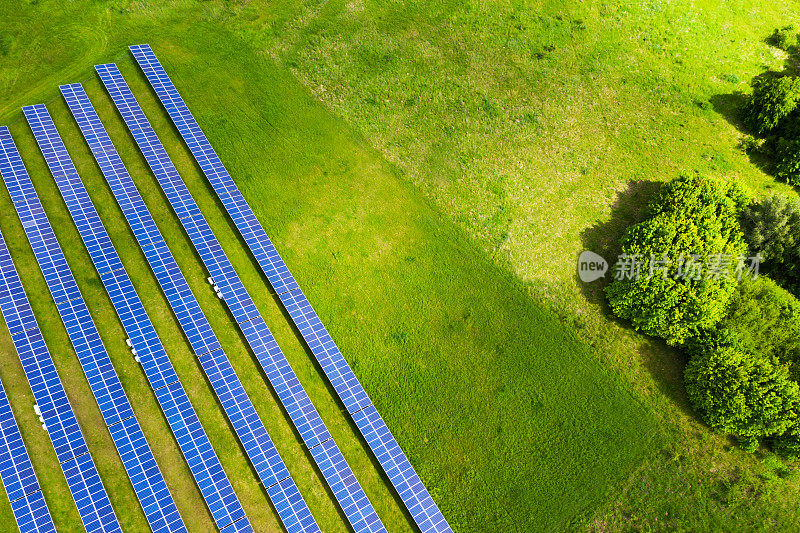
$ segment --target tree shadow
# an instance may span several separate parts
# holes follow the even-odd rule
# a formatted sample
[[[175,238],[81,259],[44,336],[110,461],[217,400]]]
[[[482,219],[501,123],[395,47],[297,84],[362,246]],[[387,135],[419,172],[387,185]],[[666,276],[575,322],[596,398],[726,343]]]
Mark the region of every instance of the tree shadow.
[[[641,222],[647,218],[648,206],[663,183],[646,179],[629,182],[625,189],[619,192],[612,207],[610,216],[607,221],[600,222],[584,230],[581,235],[583,247],[600,255],[608,261],[609,269],[604,277],[590,283],[581,282],[576,268],[575,279],[587,300],[598,307],[606,319],[619,325],[628,331],[632,329],[630,323],[615,316],[608,305],[604,290],[613,278],[614,272],[613,267],[617,257],[621,252],[621,240],[626,230],[632,225]],[[688,358],[681,350],[666,345],[662,339],[640,334],[639,359],[651,375],[660,392],[669,399],[685,414],[701,421],[689,404],[683,381],[683,371]]]
[[[605,297],[604,290],[613,276],[613,266],[617,257],[621,252],[621,246],[620,241],[626,230],[630,225],[640,222],[646,217],[647,207],[654,195],[660,188],[661,182],[646,180],[637,180],[629,183],[623,191],[619,192],[612,206],[610,217],[607,221],[597,223],[581,232],[581,241],[584,249],[597,253],[607,261],[609,269],[604,277],[589,283],[584,283],[580,278],[576,269],[574,279],[581,289],[585,298],[590,302],[600,307],[604,315],[611,319],[616,320],[608,305]]]

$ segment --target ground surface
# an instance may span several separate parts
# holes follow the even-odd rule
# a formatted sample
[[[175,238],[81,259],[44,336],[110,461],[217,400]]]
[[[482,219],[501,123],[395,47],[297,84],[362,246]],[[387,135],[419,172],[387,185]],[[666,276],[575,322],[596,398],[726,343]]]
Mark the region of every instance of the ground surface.
[[[307,2],[305,11],[291,20],[251,3],[237,11],[236,27],[267,55],[293,71],[322,102],[359,129],[374,146],[502,266],[523,282],[533,298],[546,302],[587,343],[606,367],[616,370],[656,416],[672,443],[652,455],[584,524],[594,529],[787,530],[800,530],[797,508],[797,478],[767,453],[749,457],[710,433],[689,411],[682,385],[683,358],[678,354],[610,319],[598,283],[587,288],[575,279],[575,257],[587,247],[612,258],[617,252],[615,244],[625,227],[637,218],[657,183],[685,171],[698,171],[739,181],[758,195],[774,190],[791,193],[736,148],[741,136],[734,111],[750,78],[767,68],[782,69],[788,57],[763,41],[775,27],[798,22],[796,4],[763,1],[495,2],[485,3],[456,0],[443,2]],[[241,29],[240,19],[251,20],[250,28]]]
[[[303,46],[317,49],[301,27],[306,19],[337,26],[339,13],[358,13],[359,5],[301,6],[173,2],[156,6],[140,2],[78,3],[32,2],[0,7],[0,122],[10,124],[30,173],[183,516],[192,529],[207,530],[212,523],[144,377],[124,346],[124,334],[18,108],[22,105],[46,102],[88,187],[251,520],[263,531],[278,530],[278,523],[120,213],[57,91],[60,83],[82,81],[139,186],[307,501],[325,531],[345,530],[332,499],[227,314],[206,285],[200,263],[91,69],[95,63],[117,61],[248,287],[255,293],[261,310],[390,531],[410,529],[404,512],[261,278],[205,182],[126,52],[127,44],[148,42],[153,46],[422,477],[453,526],[461,531],[562,529],[583,524],[618,486],[670,442],[654,421],[653,403],[638,392],[632,379],[548,308],[557,301],[528,290],[529,279],[500,258],[459,209],[474,185],[467,179],[457,188],[457,164],[469,164],[455,144],[442,143],[421,127],[418,142],[431,139],[437,149],[425,149],[426,157],[440,160],[442,185],[425,186],[425,176],[410,176],[410,164],[435,171],[437,165],[411,161],[409,154],[392,154],[347,106],[347,93],[335,96],[342,109],[325,108],[313,83],[314,59],[301,60]],[[116,510],[126,530],[143,530],[145,522],[4,189],[0,189],[0,222]],[[32,397],[8,337],[3,333],[0,371],[59,528],[77,530],[77,515],[51,447],[31,411]],[[386,112],[375,123],[382,129],[403,116]],[[489,116],[501,112],[488,100],[480,105]],[[444,58],[459,64],[471,61],[472,50],[463,57]],[[497,178],[497,195],[514,186]],[[453,138],[471,134],[451,123]],[[4,521],[11,519],[8,504],[0,504]],[[558,271],[559,256],[543,260]]]

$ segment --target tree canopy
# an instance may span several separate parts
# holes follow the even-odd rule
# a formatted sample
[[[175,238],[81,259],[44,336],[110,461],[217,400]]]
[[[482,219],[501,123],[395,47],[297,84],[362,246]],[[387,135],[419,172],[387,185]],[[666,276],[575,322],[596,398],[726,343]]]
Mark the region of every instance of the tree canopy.
[[[663,338],[670,344],[680,344],[703,328],[710,328],[723,317],[728,302],[736,287],[735,263],[746,251],[738,218],[747,196],[737,187],[724,182],[696,175],[684,175],[664,185],[649,208],[650,218],[629,228],[622,239],[623,257],[637,257],[642,263],[640,276],[616,277],[606,290],[611,308],[616,315],[630,321],[637,330]],[[661,270],[654,272],[652,266],[657,261]]]

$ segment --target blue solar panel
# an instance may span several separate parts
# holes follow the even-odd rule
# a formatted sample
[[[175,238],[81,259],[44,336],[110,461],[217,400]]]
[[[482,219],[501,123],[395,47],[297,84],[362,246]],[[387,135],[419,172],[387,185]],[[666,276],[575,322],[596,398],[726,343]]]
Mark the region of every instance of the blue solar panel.
[[[178,130],[244,239],[271,285],[280,298],[313,354],[320,364],[341,400],[358,425],[357,414],[372,405],[371,401],[293,277],[255,215],[207,139],[149,45],[136,45],[130,47],[134,56]],[[418,525],[423,532],[451,531],[449,526],[382,419],[378,416],[377,425],[381,434],[389,437],[395,444],[388,453],[372,448],[374,453]],[[370,436],[359,426],[371,447]]]
[[[121,530],[86,444],[51,357],[34,317],[20,279],[4,240],[0,234],[0,308],[8,326],[15,328],[11,336],[53,445],[86,531],[101,531],[116,532]],[[7,128],[1,127],[0,132],[0,173],[5,178],[26,171]],[[31,501],[31,508],[41,509],[39,502]]]
[[[40,139],[47,149],[62,154],[51,168],[54,178],[121,321],[184,456],[218,527],[222,529],[238,520],[247,520],[243,509],[196,414],[134,287],[106,231],[46,109],[42,106],[31,120],[42,132]],[[70,106],[80,105],[75,93],[86,97],[81,85],[69,85],[60,87]]]
[[[93,321],[38,198],[32,190],[32,184],[26,172],[18,172],[9,176],[3,175],[7,188],[16,193],[27,191],[25,201],[14,203],[21,220],[33,220],[24,228],[76,353],[131,481],[153,531],[186,531],[184,526],[143,434]],[[51,145],[40,145],[49,165],[58,165],[57,152]],[[27,107],[22,109],[29,119],[39,111],[35,108]],[[34,124],[33,130],[38,139],[42,132],[39,125]],[[126,430],[120,432],[117,423]],[[161,496],[166,491],[166,497]]]
[[[220,291],[223,299],[234,317],[304,442],[313,451],[314,447],[328,441],[328,447],[336,447],[329,432],[263,320],[253,302],[159,140],[115,65],[101,65],[96,67],[101,78],[188,235]],[[345,476],[351,476],[354,482],[346,485],[339,491],[333,491],[355,531],[382,531],[383,527],[375,511],[346,462],[336,463]],[[330,487],[339,482],[332,470],[320,468]],[[364,521],[362,515],[370,517]]]
[[[71,110],[107,181],[124,214],[179,322],[262,483],[270,496],[286,528],[291,531],[318,532],[318,527],[270,438],[256,411],[172,255],[94,109],[80,86],[73,85],[64,88],[64,93]],[[224,531],[242,528],[244,521],[240,519]],[[290,501],[283,497],[282,492],[293,495]],[[278,492],[273,488],[279,485],[287,488]],[[169,385],[158,393],[173,386]]]
[[[42,496],[41,489],[35,474],[27,451],[4,389],[0,382],[0,477],[11,505],[14,516],[20,531],[56,531],[51,516]]]
[[[37,491],[19,499],[11,502],[11,507],[21,533],[45,532],[56,531],[50,515],[42,491]]]

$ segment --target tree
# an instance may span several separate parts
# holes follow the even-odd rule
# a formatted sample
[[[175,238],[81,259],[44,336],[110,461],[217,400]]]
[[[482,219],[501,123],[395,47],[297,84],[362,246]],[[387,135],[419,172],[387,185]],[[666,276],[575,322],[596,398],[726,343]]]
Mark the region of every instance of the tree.
[[[709,425],[722,432],[733,433],[748,450],[758,446],[758,440],[768,438],[776,452],[791,457],[800,452],[800,441],[796,434],[800,429],[795,421],[800,399],[797,382],[800,375],[800,301],[765,276],[754,279],[744,279],[731,299],[726,316],[712,329],[704,330],[686,345],[691,358],[685,372],[685,381],[690,400]]]
[[[640,276],[617,276],[605,290],[612,310],[619,317],[630,321],[637,330],[663,338],[671,345],[680,344],[703,328],[712,328],[724,315],[727,304],[736,287],[737,280],[731,271],[734,265],[728,264],[713,273],[712,268],[714,262],[724,258],[734,262],[746,251],[738,218],[747,197],[740,188],[723,182],[695,175],[685,175],[665,184],[649,208],[650,218],[629,228],[622,239],[623,257],[649,261],[650,265],[642,265]],[[653,274],[651,266],[659,261],[660,271]],[[687,275],[692,263],[693,275]],[[621,267],[619,262],[616,266],[619,275]]]
[[[784,50],[788,50],[790,46],[800,38],[794,25],[787,25],[780,28],[775,28],[772,35],[768,39],[769,43]]]
[[[800,376],[800,301],[767,277],[762,276],[757,279],[744,279],[731,299],[726,316],[717,324],[717,332],[710,337],[720,339],[715,346],[705,342],[707,348],[722,347],[734,347],[738,350],[776,360],[788,366],[792,379],[797,380]]]
[[[800,99],[800,78],[786,75],[763,75],[754,79],[752,83],[753,93],[749,99],[745,109],[745,119],[749,126],[759,135],[779,134],[781,127],[786,120],[798,106]]]
[[[790,378],[788,367],[774,359],[758,356],[729,347],[716,350],[711,350],[691,358],[685,370],[685,379],[688,396],[692,404],[710,426],[716,430],[743,438],[759,438],[782,435],[796,424],[800,401],[800,386]]]
[[[790,291],[797,293],[800,288],[800,201],[785,195],[774,194],[747,206],[742,215],[742,226],[745,240],[753,254],[759,253],[763,258],[764,269]]]
[[[776,142],[776,146],[775,150],[777,157],[775,172],[777,176],[791,185],[795,186],[800,185],[800,138],[795,137],[789,138],[781,137]],[[793,117],[797,114],[792,114]]]

